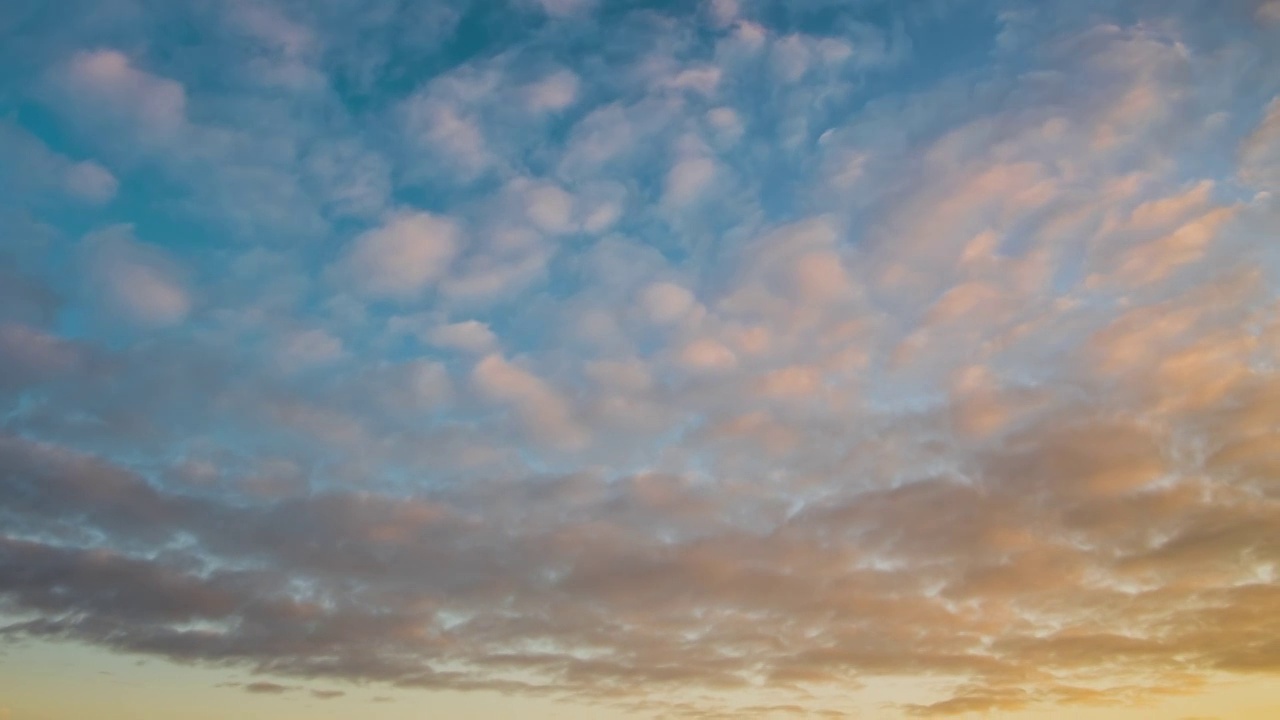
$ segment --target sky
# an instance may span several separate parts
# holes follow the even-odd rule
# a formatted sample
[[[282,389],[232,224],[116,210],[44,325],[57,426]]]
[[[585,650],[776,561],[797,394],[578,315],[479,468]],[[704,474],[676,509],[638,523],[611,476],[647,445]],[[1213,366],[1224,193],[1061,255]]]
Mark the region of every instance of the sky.
[[[1262,720],[1280,711],[1280,0],[107,0],[0,2],[0,720],[546,718],[1024,718]]]

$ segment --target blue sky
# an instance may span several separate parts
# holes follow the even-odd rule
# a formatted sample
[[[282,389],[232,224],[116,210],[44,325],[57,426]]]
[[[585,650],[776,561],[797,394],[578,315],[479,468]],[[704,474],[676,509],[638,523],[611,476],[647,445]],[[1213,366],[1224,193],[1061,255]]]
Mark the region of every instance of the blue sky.
[[[997,712],[1147,712],[1179,687],[1212,694],[1280,671],[1273,609],[1279,604],[1275,433],[1279,424],[1280,2],[1015,2],[976,0],[649,3],[570,0],[487,2],[216,0],[17,0],[0,9],[0,631],[35,651],[198,669],[226,693],[343,700],[354,687],[570,705],[592,716],[737,717],[879,712],[891,717]],[[14,717],[61,717],[31,700]]]

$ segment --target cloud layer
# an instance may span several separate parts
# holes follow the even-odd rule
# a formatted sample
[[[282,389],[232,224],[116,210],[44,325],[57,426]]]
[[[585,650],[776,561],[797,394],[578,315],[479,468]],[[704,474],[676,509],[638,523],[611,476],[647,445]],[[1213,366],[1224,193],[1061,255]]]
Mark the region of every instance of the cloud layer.
[[[0,97],[0,226],[0,607],[6,635],[67,639],[179,661],[239,665],[264,675],[244,690],[290,697],[305,678],[550,696],[658,717],[858,716],[841,694],[906,677],[917,690],[888,698],[887,713],[921,717],[1149,702],[1239,676],[1280,673],[1280,448],[1280,197],[1280,71],[1271,3],[1050,2],[1034,7],[996,2],[712,3],[685,7],[518,0],[509,4],[247,2],[148,9],[123,1],[56,18],[33,10]],[[163,32],[179,21],[208,29],[194,45]]]

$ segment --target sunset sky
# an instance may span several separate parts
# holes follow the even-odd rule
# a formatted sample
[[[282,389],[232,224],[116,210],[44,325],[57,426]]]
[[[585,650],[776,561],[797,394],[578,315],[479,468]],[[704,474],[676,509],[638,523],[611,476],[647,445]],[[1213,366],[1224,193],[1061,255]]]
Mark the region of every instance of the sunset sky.
[[[1280,700],[1280,0],[0,0],[0,720],[247,720],[941,718],[1275,720]]]

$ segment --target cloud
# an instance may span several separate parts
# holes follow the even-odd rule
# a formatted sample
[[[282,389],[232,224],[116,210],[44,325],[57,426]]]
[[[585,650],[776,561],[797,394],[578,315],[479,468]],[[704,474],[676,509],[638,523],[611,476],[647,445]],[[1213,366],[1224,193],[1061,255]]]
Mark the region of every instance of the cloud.
[[[573,221],[574,209],[574,198],[561,188],[551,184],[532,184],[523,190],[526,212],[529,219],[536,227],[544,232],[554,234],[566,233],[576,229]]]
[[[668,172],[664,190],[664,202],[674,206],[681,206],[695,201],[714,179],[716,172],[716,164],[708,158],[698,157],[680,159]]]
[[[5,379],[0,382],[0,389],[9,389],[52,378],[74,369],[84,362],[83,351],[73,343],[20,322],[0,322],[0,367],[4,372]]]
[[[50,287],[41,280],[23,272],[17,267],[17,263],[10,263],[0,266],[0,320],[21,322],[27,324],[41,326],[49,324],[56,316],[63,303],[63,299]]]
[[[174,260],[158,247],[134,240],[132,226],[117,225],[87,235],[81,242],[89,283],[105,308],[121,319],[144,327],[159,327],[176,324],[184,320],[191,310],[192,301],[182,278],[183,273]]]
[[[86,99],[92,100],[111,115],[137,123],[139,132],[169,136],[183,129],[187,122],[186,108],[187,100],[185,89],[182,84],[138,68],[130,58],[120,51],[111,48],[78,52],[68,61],[61,79],[67,92],[74,94],[77,102]]]
[[[434,344],[444,347],[461,350],[477,354],[487,354],[495,348],[497,343],[497,337],[485,323],[474,320],[470,320],[461,322],[439,325],[430,330],[427,337]]]
[[[324,200],[337,214],[359,216],[375,216],[386,208],[391,192],[390,168],[381,156],[362,148],[354,141],[326,141],[316,143],[303,162],[310,180],[317,188]]]
[[[1274,190],[1280,187],[1280,176],[1277,170],[1280,165],[1280,98],[1276,98],[1268,105],[1265,117],[1251,135],[1246,138],[1240,148],[1240,177],[1243,182],[1261,189]]]
[[[316,698],[323,700],[329,700],[342,697],[346,695],[345,691],[334,690],[327,690],[313,689],[311,691],[311,695]]]
[[[402,299],[415,297],[445,275],[462,246],[462,231],[453,220],[424,212],[402,212],[391,217],[381,226],[364,232],[353,239],[345,255],[336,267],[338,272],[353,289],[368,297]]]
[[[501,67],[461,67],[451,73],[439,76],[404,101],[402,108],[404,129],[411,145],[424,151],[427,157],[446,167],[455,180],[473,181],[502,164],[499,152],[503,138],[487,135],[484,120],[504,108],[492,108],[494,93],[498,91],[506,77]]]
[[[91,160],[76,161],[51,149],[42,141],[19,126],[0,122],[0,145],[10,160],[0,177],[0,181],[12,198],[31,197],[32,193],[62,192],[88,205],[102,205],[114,199],[120,183],[112,173],[98,162]]]
[[[258,681],[249,683],[244,686],[245,691],[252,694],[264,694],[277,695],[286,693],[293,689],[283,685],[266,681]]]
[[[495,229],[482,241],[472,246],[471,252],[457,263],[456,271],[441,284],[445,294],[463,301],[479,301],[510,296],[524,290],[533,282],[543,276],[555,248],[539,233],[529,228],[506,226]],[[547,219],[553,224],[564,219],[557,208],[558,204],[554,200]]]
[[[722,28],[728,26],[735,20],[739,13],[740,8],[737,0],[711,0],[708,4],[708,11],[711,19],[714,25]]]
[[[535,112],[558,112],[570,107],[577,100],[580,88],[580,81],[576,74],[567,70],[559,70],[532,84],[527,87],[527,101],[531,110]]]
[[[596,0],[535,0],[541,9],[552,17],[565,17],[579,15],[593,8]]]
[[[229,22],[258,45],[259,53],[249,59],[248,63],[254,72],[254,80],[270,87],[279,87],[295,91],[313,91],[326,86],[327,78],[314,65],[322,42],[311,29],[291,19],[284,13],[268,5],[239,3],[228,8]]]
[[[3,637],[63,639],[126,653],[255,672],[243,689],[309,703],[343,696],[342,683],[378,685],[380,692],[481,690],[648,716],[710,718],[1073,713],[1104,705],[1159,714],[1173,693],[1228,693],[1236,680],[1280,673],[1275,641],[1280,396],[1274,152],[1277,50],[1258,40],[1265,3],[1213,14],[1186,4],[1136,2],[1123,13],[1062,1],[1013,12],[997,2],[957,25],[954,3],[663,6],[518,2],[511,9],[399,3],[237,4],[217,10],[134,8],[118,26],[86,11],[59,28],[36,22],[42,52],[14,53],[37,81],[12,87],[20,112],[1,126],[0,228],[11,254],[0,261],[0,597],[12,617]],[[205,27],[194,42],[167,29]]]
[[[718,341],[708,338],[702,338],[693,341],[684,347],[680,354],[681,362],[692,369],[706,371],[725,370],[734,367],[737,363],[737,359],[733,351]]]
[[[289,369],[298,369],[331,363],[343,355],[344,350],[342,341],[323,330],[314,329],[292,332],[282,338],[278,351],[278,359],[282,366]]]
[[[526,431],[532,435],[570,448],[579,446],[586,441],[585,430],[578,425],[567,402],[548,384],[541,378],[496,354],[491,354],[479,361],[472,370],[472,382],[481,394],[493,400],[511,405],[516,411]]]
[[[70,192],[86,201],[99,204],[107,202],[115,196],[118,186],[118,182],[112,174],[100,165],[92,161],[82,161],[71,166],[67,171],[65,182]]]
[[[665,325],[677,322],[686,316],[697,305],[696,300],[691,292],[682,286],[668,282],[656,282],[645,288],[640,298],[641,304],[649,320],[655,324]]]

